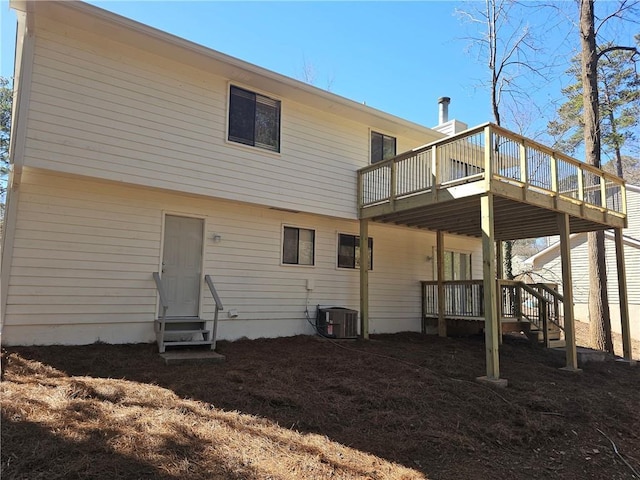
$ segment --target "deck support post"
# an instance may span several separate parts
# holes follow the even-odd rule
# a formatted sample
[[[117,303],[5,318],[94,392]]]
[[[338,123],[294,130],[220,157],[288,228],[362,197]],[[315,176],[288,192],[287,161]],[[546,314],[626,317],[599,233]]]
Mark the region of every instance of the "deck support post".
[[[500,331],[498,323],[496,285],[496,269],[494,225],[493,193],[487,193],[480,198],[481,206],[481,212],[483,267],[483,282],[485,318],[486,373],[487,372],[485,380],[492,382],[500,382],[499,359],[499,337]]]
[[[496,252],[496,278],[499,280],[504,278],[504,268],[503,245],[502,241],[499,240],[495,242]],[[502,330],[501,315],[502,309],[501,307],[503,303],[502,288],[498,282],[497,293],[497,310],[499,330],[499,344],[503,345]]]
[[[496,274],[498,279],[504,279],[504,270],[503,241],[496,241]]]
[[[447,337],[447,325],[445,315],[445,303],[444,280],[444,232],[440,230],[436,232],[436,255],[437,275],[438,319],[438,335],[441,337]]]
[[[367,341],[369,338],[369,299],[368,276],[369,264],[368,260],[370,255],[369,252],[368,229],[368,219],[360,219],[360,305],[361,337]]]
[[[623,356],[626,361],[633,362],[632,355],[630,328],[626,275],[624,256],[623,234],[621,228],[614,228],[615,240],[616,259],[618,279],[618,288],[620,308],[621,331],[622,335],[623,352]]]
[[[570,241],[570,230],[569,215],[565,213],[559,213],[557,219],[560,236],[561,263],[562,271],[563,297],[564,327],[566,350],[566,363],[565,370],[574,371],[578,371],[575,332],[573,300],[573,288],[571,266]]]

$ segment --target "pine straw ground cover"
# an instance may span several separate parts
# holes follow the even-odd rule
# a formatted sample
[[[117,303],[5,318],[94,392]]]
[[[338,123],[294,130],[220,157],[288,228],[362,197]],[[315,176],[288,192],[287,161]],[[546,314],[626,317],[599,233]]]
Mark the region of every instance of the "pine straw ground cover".
[[[561,362],[548,351],[519,339],[506,338],[500,354],[503,377],[509,380],[509,388],[499,390],[477,383],[474,378],[485,371],[483,338],[443,339],[413,334],[375,336],[370,342],[331,342],[315,337],[297,337],[218,344],[227,361],[221,364],[164,366],[152,345],[8,348],[3,352],[2,413],[2,479],[359,479],[556,479],[632,479],[640,469],[640,368],[611,362],[586,365],[581,375],[560,371]]]

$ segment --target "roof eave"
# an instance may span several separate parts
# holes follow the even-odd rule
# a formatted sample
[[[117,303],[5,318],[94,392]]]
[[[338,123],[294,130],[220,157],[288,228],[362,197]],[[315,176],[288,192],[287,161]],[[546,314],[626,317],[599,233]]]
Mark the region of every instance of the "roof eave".
[[[423,135],[430,141],[445,137],[441,133],[427,127],[390,114],[264,68],[239,59],[169,33],[80,1],[51,1],[45,2],[29,0],[10,0],[11,9],[22,10],[33,7],[37,15],[41,14],[82,29],[87,29],[89,24],[92,31],[101,28],[108,29],[119,28],[121,34],[114,38],[123,43],[131,44],[144,50],[227,77],[234,81],[243,81],[249,85],[256,83],[267,86],[275,95],[286,90],[287,97],[298,102],[328,111],[397,133],[407,133]],[[86,22],[88,16],[94,22]]]

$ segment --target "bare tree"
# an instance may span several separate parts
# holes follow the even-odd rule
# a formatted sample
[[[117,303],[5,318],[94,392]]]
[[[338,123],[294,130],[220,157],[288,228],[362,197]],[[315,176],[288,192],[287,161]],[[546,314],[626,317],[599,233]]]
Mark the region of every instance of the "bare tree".
[[[318,75],[318,70],[313,62],[307,61],[306,57],[303,57],[303,63],[299,79],[304,82],[308,84],[316,86],[317,79]],[[332,91],[333,84],[335,80],[333,74],[327,76],[325,89],[330,92]]]
[[[522,105],[533,105],[528,93],[534,85],[528,80],[532,77],[543,79],[546,71],[550,66],[542,63],[538,58],[541,50],[538,45],[532,29],[525,19],[524,8],[520,3],[514,0],[486,0],[481,4],[472,3],[467,10],[456,9],[456,13],[463,19],[477,27],[477,33],[467,38],[471,43],[471,47],[477,48],[479,57],[486,63],[489,73],[489,81],[483,82],[490,92],[490,104],[494,121],[498,126],[503,124],[503,110],[509,114],[512,123],[522,134],[526,126],[522,121],[530,116],[522,110]],[[513,279],[513,242],[507,240],[504,252],[506,278]]]

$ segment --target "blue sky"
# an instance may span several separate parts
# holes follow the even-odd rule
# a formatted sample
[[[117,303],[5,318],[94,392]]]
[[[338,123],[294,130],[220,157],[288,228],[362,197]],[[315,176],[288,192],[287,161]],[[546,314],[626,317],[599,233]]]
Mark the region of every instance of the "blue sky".
[[[316,86],[329,89],[334,93],[427,126],[437,125],[437,97],[451,96],[450,117],[466,122],[471,126],[492,120],[488,91],[479,85],[487,75],[486,66],[480,62],[476,51],[470,51],[468,36],[473,34],[473,27],[454,14],[456,8],[474,8],[482,5],[477,2],[471,6],[451,1],[375,2],[321,2],[149,1],[89,1],[95,5],[285,75],[302,80],[305,67],[314,72]],[[548,48],[546,54],[565,64],[578,42],[577,33],[567,34],[571,22],[560,15],[539,14],[533,11],[527,20],[534,26],[545,28],[543,39]],[[533,114],[532,123],[542,127],[553,112],[550,104],[560,96],[561,81],[538,79],[534,87],[528,87],[542,111]],[[7,0],[1,0],[2,43],[1,76],[12,76],[15,30],[15,14],[9,10]],[[571,15],[574,2],[564,2],[564,8]]]

